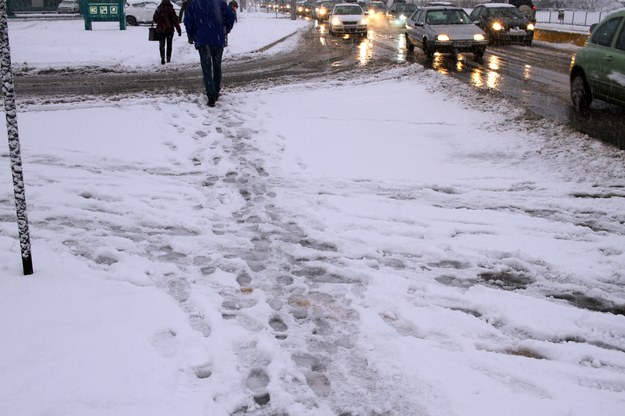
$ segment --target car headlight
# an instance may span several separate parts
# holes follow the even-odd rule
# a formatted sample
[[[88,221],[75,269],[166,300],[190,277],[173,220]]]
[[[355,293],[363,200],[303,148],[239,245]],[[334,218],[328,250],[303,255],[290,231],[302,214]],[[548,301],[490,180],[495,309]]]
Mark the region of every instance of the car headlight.
[[[477,41],[483,41],[485,40],[485,36],[482,34],[475,34],[473,37],[474,40]]]
[[[337,25],[341,25],[342,23],[340,19],[336,17],[334,17],[333,19],[332,17],[331,24],[336,26]]]
[[[498,22],[494,22],[492,25],[492,29],[496,31],[499,31],[503,29],[503,26]]]
[[[527,30],[530,31],[534,31],[535,28],[533,24],[531,23],[530,22],[527,26]]]
[[[404,15],[400,15],[399,18],[399,20],[403,21],[407,20],[407,17]]]
[[[450,41],[450,37],[448,35],[444,34],[439,34],[438,36],[437,34],[436,40],[439,41],[443,42]]]
[[[321,9],[318,11],[319,15],[323,16],[324,15],[328,12],[327,11],[326,9]]]
[[[360,20],[359,23],[361,25],[367,25],[367,18],[364,18]]]

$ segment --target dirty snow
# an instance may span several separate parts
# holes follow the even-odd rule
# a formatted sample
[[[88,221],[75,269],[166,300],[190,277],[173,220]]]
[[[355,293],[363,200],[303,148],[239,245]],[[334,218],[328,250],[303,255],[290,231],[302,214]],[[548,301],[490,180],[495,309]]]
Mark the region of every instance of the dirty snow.
[[[522,110],[413,63],[380,74],[253,90],[227,90],[210,112],[201,94],[20,105],[19,120],[35,274],[22,277],[8,153],[0,150],[0,348],[0,415],[49,415],[283,415],[298,416],[353,415],[584,415],[621,416],[625,407],[625,154],[545,120],[526,120]],[[32,35],[11,27],[12,52],[20,61],[51,67],[84,63],[70,52],[44,58],[28,40],[49,23],[31,22]],[[85,58],[85,64],[153,67],[124,50],[110,48],[111,31],[89,40],[101,55]],[[235,29],[240,43],[254,42],[267,19],[244,13]],[[298,30],[300,23],[276,19],[284,34]]]

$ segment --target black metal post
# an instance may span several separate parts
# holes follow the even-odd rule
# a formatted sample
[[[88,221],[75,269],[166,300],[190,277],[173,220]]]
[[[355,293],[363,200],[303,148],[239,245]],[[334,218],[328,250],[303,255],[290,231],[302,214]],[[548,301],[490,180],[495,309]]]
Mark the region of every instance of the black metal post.
[[[26,209],[25,187],[23,178],[16,109],[9,42],[6,1],[0,0],[0,67],[2,82],[2,91],[4,98],[4,108],[6,116],[7,132],[9,146],[10,158],[16,207],[19,236],[23,269],[24,275],[29,275],[33,273],[31,250],[28,221]]]

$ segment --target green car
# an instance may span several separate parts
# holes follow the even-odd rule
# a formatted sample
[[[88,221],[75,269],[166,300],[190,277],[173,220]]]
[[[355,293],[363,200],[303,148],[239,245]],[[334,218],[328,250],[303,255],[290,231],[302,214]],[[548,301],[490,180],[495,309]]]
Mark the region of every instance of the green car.
[[[580,111],[588,108],[594,98],[625,107],[625,10],[620,10],[609,15],[593,29],[587,45],[579,50],[572,59],[570,74],[570,86],[571,98],[575,107]]]

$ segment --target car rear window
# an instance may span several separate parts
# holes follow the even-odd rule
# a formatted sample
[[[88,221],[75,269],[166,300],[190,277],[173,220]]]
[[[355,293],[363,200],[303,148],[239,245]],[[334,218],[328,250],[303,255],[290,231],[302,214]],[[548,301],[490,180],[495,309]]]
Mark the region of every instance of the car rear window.
[[[601,24],[595,29],[591,38],[590,43],[597,44],[603,46],[610,46],[611,42],[616,30],[620,24],[622,17],[617,17],[608,20]]]
[[[510,0],[509,3],[517,7],[517,8],[524,5],[529,6],[527,7],[533,8],[534,6],[532,1],[530,0]]]
[[[525,17],[517,8],[513,7],[503,7],[499,8],[488,8],[490,15],[496,18],[523,18]]]

